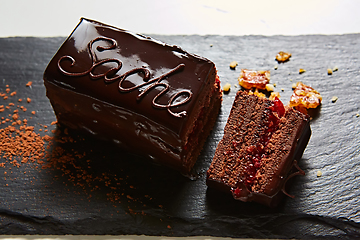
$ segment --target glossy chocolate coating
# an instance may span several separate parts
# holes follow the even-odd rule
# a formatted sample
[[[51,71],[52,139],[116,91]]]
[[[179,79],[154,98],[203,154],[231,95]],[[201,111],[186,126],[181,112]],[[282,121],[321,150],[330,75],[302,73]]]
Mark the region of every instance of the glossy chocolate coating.
[[[160,151],[165,151],[181,162],[185,154],[182,149],[198,117],[199,103],[203,101],[204,95],[203,91],[210,91],[214,85],[216,72],[214,64],[207,59],[186,52],[176,46],[171,46],[147,37],[100,23],[92,20],[81,19],[80,23],[66,40],[51,61],[44,73],[44,81],[47,88],[47,94],[53,106],[59,120],[67,118],[63,122],[76,128],[83,128],[102,138],[108,138],[116,142],[124,142],[126,136],[127,145],[137,145],[139,150],[154,158],[154,154],[150,154],[145,148],[151,149],[153,144]],[[90,119],[74,120],[72,125],[68,112],[83,111],[83,115]],[[74,97],[72,105],[68,103],[65,97],[70,98]],[[75,114],[72,118],[83,118]],[[63,97],[56,96],[56,92]],[[113,127],[113,131],[108,130]]]

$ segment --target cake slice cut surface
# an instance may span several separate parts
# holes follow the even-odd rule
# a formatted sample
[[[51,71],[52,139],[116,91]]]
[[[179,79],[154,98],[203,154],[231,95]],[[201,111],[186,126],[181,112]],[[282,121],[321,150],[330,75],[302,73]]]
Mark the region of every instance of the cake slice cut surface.
[[[215,123],[221,104],[222,94],[214,63],[209,60],[187,52],[176,46],[168,45],[157,40],[91,20],[82,18],[80,22],[63,44],[52,59],[44,72],[44,83],[46,87],[47,93],[59,123],[68,127],[88,133],[98,138],[113,142],[130,152],[147,157],[154,161],[174,168],[184,173],[189,173],[195,162],[210,131]]]
[[[297,174],[304,173],[297,167],[297,161],[299,161],[310,137],[311,133],[309,122],[309,116],[282,104],[278,98],[271,100],[254,95],[250,95],[244,91],[239,91],[236,96],[231,112],[224,130],[224,136],[218,145],[212,162],[207,173],[207,182],[208,186],[227,192],[231,193],[235,199],[246,202],[253,201],[272,206],[276,206],[281,197],[282,193],[286,194],[285,187],[287,180],[291,177]]]

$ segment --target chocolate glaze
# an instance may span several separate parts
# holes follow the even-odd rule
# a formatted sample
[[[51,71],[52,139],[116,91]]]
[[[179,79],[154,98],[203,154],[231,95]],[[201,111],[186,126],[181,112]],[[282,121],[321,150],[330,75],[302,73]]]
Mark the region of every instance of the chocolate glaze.
[[[141,35],[136,34],[91,20],[82,18],[80,22],[72,33],[66,40],[51,61],[44,73],[44,81],[47,88],[47,94],[53,106],[59,122],[78,129],[83,129],[99,137],[121,143],[155,158],[167,157],[171,163],[173,157],[178,162],[174,165],[180,165],[184,157],[190,155],[182,150],[187,143],[188,138],[195,127],[199,114],[201,108],[210,108],[212,104],[218,106],[215,101],[221,101],[221,91],[215,81],[216,73],[215,66],[210,60],[188,53],[176,46],[172,46]],[[154,147],[162,153],[156,154],[152,151]],[[215,100],[210,103],[211,95],[216,95]],[[196,137],[206,137],[200,131]]]

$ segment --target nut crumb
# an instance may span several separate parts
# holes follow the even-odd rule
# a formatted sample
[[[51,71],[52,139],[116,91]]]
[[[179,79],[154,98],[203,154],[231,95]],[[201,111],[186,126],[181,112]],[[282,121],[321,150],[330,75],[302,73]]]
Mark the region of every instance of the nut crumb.
[[[276,64],[274,67],[274,70],[277,70],[278,68],[278,66]]]
[[[302,74],[306,72],[306,70],[301,68],[299,70],[299,74]]]
[[[322,176],[322,172],[321,171],[317,171],[317,177],[321,177]]]
[[[238,63],[236,61],[232,61],[230,64],[230,69],[236,70],[235,69],[237,65],[238,67]]]
[[[332,69],[328,68],[327,71],[328,75],[332,75],[333,71]]]
[[[334,72],[338,71],[338,67],[335,67],[331,70]]]
[[[358,113],[354,116],[359,117],[360,117],[360,114]]]
[[[289,61],[290,57],[291,57],[291,53],[281,51],[276,55],[275,59],[276,57],[276,59],[280,64],[280,62],[284,62]]]
[[[268,92],[273,92],[274,90],[274,85],[270,84],[266,84],[266,86],[265,87]]]
[[[338,99],[338,97],[337,96],[333,96],[331,99],[331,100],[334,104]]]
[[[231,87],[231,84],[230,83],[226,83],[223,88],[224,93],[225,92],[229,92]]]
[[[270,97],[269,95],[269,100],[275,100],[276,98],[280,98],[280,93],[278,92],[271,92]]]

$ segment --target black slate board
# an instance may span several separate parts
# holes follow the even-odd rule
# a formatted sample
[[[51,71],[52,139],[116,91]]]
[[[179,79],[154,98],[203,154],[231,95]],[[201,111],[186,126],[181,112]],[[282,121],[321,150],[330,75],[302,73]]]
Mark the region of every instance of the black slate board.
[[[233,84],[230,93],[225,95],[219,119],[204,148],[195,168],[199,176],[196,180],[191,180],[173,171],[121,152],[104,143],[88,138],[74,136],[76,143],[57,144],[65,150],[64,154],[84,153],[85,157],[76,158],[56,168],[40,168],[45,164],[31,163],[22,164],[19,168],[13,166],[4,158],[0,159],[6,165],[0,168],[0,234],[96,234],[178,236],[204,235],[209,236],[265,238],[360,238],[360,154],[359,150],[360,136],[360,103],[360,34],[345,35],[275,36],[152,36],[162,41],[180,46],[188,51],[208,58],[215,62],[223,86],[227,82]],[[271,69],[271,82],[276,84],[276,90],[280,91],[283,102],[288,103],[292,91],[291,84],[300,81],[312,86],[323,95],[322,106],[311,122],[312,136],[299,166],[307,173],[304,177],[295,177],[289,193],[296,195],[296,199],[286,198],[279,207],[272,209],[253,203],[237,202],[230,197],[207,189],[205,182],[205,173],[212,159],[216,146],[220,139],[236,92],[240,87],[234,88],[241,68],[260,70]],[[57,128],[49,124],[56,119],[43,87],[42,74],[47,64],[65,38],[1,38],[0,43],[0,92],[5,92],[6,85],[18,94],[6,100],[0,99],[0,105],[16,102],[18,98],[31,97],[32,103],[20,103],[28,109],[19,116],[29,119],[28,125],[34,126],[38,133],[45,135],[42,124],[47,125],[49,130]],[[292,52],[291,61],[279,65],[273,58],[280,50]],[[106,181],[93,180],[89,182],[81,178],[84,171],[95,179],[102,176],[109,177]],[[234,71],[229,68],[229,63],[235,60],[240,64]],[[327,69],[337,66],[339,70],[331,75],[327,75]],[[6,118],[11,111],[7,110],[0,114]],[[299,67],[307,70],[303,75],[298,73]],[[32,87],[24,87],[28,81],[33,81]],[[334,96],[339,98],[334,104],[330,99]],[[324,174],[320,177],[316,177],[318,169]],[[63,130],[58,139],[67,135]],[[30,114],[35,109],[36,115]]]

